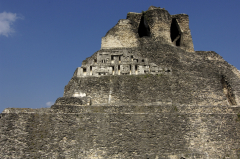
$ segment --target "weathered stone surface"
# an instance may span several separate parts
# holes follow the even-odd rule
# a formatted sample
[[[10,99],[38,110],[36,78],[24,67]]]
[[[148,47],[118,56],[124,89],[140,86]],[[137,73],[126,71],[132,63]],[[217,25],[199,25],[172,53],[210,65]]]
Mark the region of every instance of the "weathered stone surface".
[[[163,8],[157,7],[150,7],[146,12],[138,13],[129,12],[127,15],[127,19],[121,19],[113,28],[108,31],[106,35],[102,38],[101,49],[122,48],[128,48],[141,47],[141,38],[147,38],[152,41],[156,42],[157,41],[171,45],[178,46],[190,52],[194,51],[192,39],[191,34],[189,27],[189,22],[188,15],[184,14],[172,15],[169,14],[168,11]],[[173,42],[179,34],[178,43]],[[174,40],[170,38],[174,36]],[[176,33],[178,35],[171,35]]]
[[[132,74],[119,76],[118,74],[111,75],[85,76],[82,77],[77,75],[76,71],[73,77],[65,88],[64,93],[64,97],[71,97],[76,90],[80,91],[86,94],[86,96],[91,98],[92,104],[127,103],[144,103],[165,102],[169,100],[173,103],[184,105],[184,104],[191,105],[239,105],[240,98],[240,81],[239,74],[236,68],[226,62],[221,56],[216,53],[211,51],[205,52],[206,51],[189,52],[177,47],[173,47],[169,45],[156,42],[154,43],[144,44],[141,49],[123,49],[123,51],[119,51],[119,49],[108,49],[98,51],[91,57],[85,60],[83,66],[88,66],[89,68],[87,61],[93,60],[99,52],[109,52],[109,54],[116,52],[122,52],[126,51],[130,54],[138,55],[140,57],[144,57],[145,61],[144,64],[138,63],[140,67],[142,65],[147,65],[147,63],[152,63],[156,65],[158,69],[158,73],[147,72],[142,74]],[[224,76],[229,86],[229,91],[233,92],[233,97],[235,101],[235,104],[231,104],[223,89],[222,77]],[[150,65],[150,72],[153,65]],[[159,68],[163,69],[160,72]]]
[[[68,98],[64,97],[61,97],[57,99],[55,103],[55,105],[90,105],[91,103],[91,99],[88,97],[72,97]]]
[[[198,158],[240,158],[240,71],[228,63],[219,55],[212,51],[194,51],[189,25],[188,15],[184,14],[171,15],[163,8],[151,6],[146,12],[138,13],[127,13],[127,19],[121,20],[103,37],[101,49],[82,62],[82,66],[77,68],[73,76],[64,89],[64,97],[59,97],[51,108],[34,109],[26,108],[7,108],[0,115],[0,158],[117,158],[158,159],[162,158],[171,159]]]
[[[0,125],[1,136],[0,143],[2,146],[0,150],[0,158],[7,158],[86,158],[171,158],[228,158],[239,158],[240,152],[239,148],[240,136],[239,132],[240,126],[240,117],[235,113],[240,111],[240,107],[216,106],[185,106],[163,105],[150,105],[152,106],[136,105],[102,106],[85,106],[53,105],[50,111],[46,113],[26,112],[22,113],[12,110],[11,113],[2,113]]]

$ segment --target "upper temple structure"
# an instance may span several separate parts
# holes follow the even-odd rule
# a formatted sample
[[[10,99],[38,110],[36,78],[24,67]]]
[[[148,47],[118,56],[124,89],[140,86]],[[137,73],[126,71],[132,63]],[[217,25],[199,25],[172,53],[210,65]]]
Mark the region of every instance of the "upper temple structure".
[[[127,19],[120,19],[116,26],[109,30],[105,37],[102,38],[101,50],[88,59],[83,62],[82,67],[79,67],[74,74],[78,77],[96,76],[103,75],[134,75],[150,73],[151,74],[159,74],[163,72],[170,72],[170,68],[162,68],[162,67],[150,62],[147,58],[140,56],[137,51],[133,52],[129,52],[124,48],[140,48],[145,41],[151,41],[158,42],[162,44],[167,44],[172,46],[176,46],[189,52],[194,52],[193,44],[191,35],[189,27],[189,22],[188,15],[185,14],[171,15],[164,9],[152,6],[145,12],[139,13],[135,13],[131,12],[127,14]],[[110,49],[114,49],[118,47],[118,50],[111,51]]]
[[[184,14],[170,15],[167,10],[163,8],[151,6],[146,12],[138,13],[129,12],[127,15],[127,19],[120,19],[116,26],[109,30],[105,37],[102,38],[101,49],[120,48],[129,48],[140,47],[143,41],[145,41],[140,38],[144,38],[147,42],[150,38],[153,41],[168,44],[173,46],[177,46],[185,50],[190,52],[194,52],[193,44],[191,35],[189,27],[189,22],[188,15]]]
[[[224,60],[220,55],[213,51],[194,51],[191,33],[189,27],[189,16],[185,14],[170,15],[168,11],[163,8],[151,6],[147,11],[140,13],[128,12],[126,19],[122,19],[101,39],[101,49],[83,61],[76,70],[71,79],[64,89],[63,97],[58,98],[51,108],[32,109],[28,108],[7,108],[0,114],[0,158],[64,158],[133,159],[208,159],[216,158],[235,159],[240,158],[240,71]]]
[[[117,24],[107,32],[107,34],[102,38],[101,49],[82,62],[82,66],[77,68],[72,78],[69,83],[65,88],[64,97],[76,97],[86,102],[82,102],[89,105],[132,103],[152,103],[156,104],[169,103],[197,105],[238,105],[240,100],[239,83],[240,73],[236,68],[228,64],[223,58],[213,51],[194,51],[191,33],[189,27],[189,20],[188,15],[184,14],[171,15],[163,8],[151,6],[147,11],[140,13],[129,12],[126,19],[119,20]]]

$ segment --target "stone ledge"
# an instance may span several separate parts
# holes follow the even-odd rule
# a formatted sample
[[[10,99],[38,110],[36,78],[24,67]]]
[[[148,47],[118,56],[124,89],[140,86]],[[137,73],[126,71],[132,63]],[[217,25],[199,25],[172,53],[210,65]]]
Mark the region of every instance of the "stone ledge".
[[[89,97],[61,97],[57,99],[54,105],[74,105],[78,106],[83,105],[90,105],[91,101]]]
[[[48,114],[48,113],[52,114],[57,113],[99,113],[120,114],[148,114],[169,113],[191,114],[236,114],[240,113],[240,105],[236,106],[189,106],[157,105],[120,105],[116,106],[116,105],[95,106],[91,106],[61,105],[54,105],[50,107],[52,108],[42,108],[38,109],[24,108],[6,108],[2,113],[2,114],[13,113],[44,113]]]
[[[40,108],[36,109],[28,108],[6,108],[6,110],[5,108],[1,114],[6,113],[6,114],[11,113],[49,113],[51,110],[51,108]]]
[[[240,106],[228,107],[230,106],[179,106],[159,105],[151,105],[147,106],[141,105],[136,106],[132,105],[110,106],[80,106],[58,105],[53,105],[51,108],[54,110],[51,112],[60,113],[103,113],[130,114],[139,114],[170,113],[191,114],[236,114],[240,113]]]

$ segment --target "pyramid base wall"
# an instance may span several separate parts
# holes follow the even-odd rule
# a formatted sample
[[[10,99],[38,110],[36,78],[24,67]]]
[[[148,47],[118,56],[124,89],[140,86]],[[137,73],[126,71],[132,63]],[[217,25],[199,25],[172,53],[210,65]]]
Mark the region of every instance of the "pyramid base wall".
[[[169,158],[173,159],[188,158],[240,158],[240,106],[228,107],[230,106],[176,106],[168,104],[164,105],[146,105],[136,104],[134,105],[126,105],[84,106],[54,105],[50,108],[40,109],[24,109],[10,108],[6,109],[1,113],[0,126],[1,137],[0,140],[0,158],[35,158],[33,157],[42,158],[137,158],[152,159]]]

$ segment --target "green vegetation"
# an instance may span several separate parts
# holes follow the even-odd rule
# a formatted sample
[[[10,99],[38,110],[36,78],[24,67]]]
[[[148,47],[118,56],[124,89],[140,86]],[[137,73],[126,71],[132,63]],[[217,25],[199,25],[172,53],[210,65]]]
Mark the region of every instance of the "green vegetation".
[[[145,77],[143,78],[146,78],[151,77],[149,76],[151,75],[147,74],[143,76]]]

